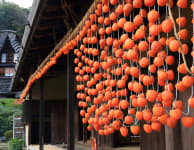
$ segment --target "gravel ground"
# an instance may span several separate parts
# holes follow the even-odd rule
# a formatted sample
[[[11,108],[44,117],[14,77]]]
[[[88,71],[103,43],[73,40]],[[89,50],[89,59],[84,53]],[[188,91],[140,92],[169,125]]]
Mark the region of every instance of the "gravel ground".
[[[44,148],[44,150],[68,150],[65,148],[60,148],[59,146],[49,145],[45,145]],[[111,150],[140,150],[140,148],[138,147],[124,147],[120,148],[114,148]],[[91,148],[86,146],[78,145],[76,145],[75,148],[75,150],[91,150]],[[39,147],[37,146],[30,146],[29,150],[39,150]],[[104,149],[98,149],[101,150],[106,150]]]

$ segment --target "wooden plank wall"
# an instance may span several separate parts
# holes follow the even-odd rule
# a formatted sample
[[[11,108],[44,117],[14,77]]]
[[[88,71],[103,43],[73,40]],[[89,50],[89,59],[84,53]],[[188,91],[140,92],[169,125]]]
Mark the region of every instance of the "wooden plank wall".
[[[65,101],[46,101],[45,104],[45,115],[50,116],[51,132],[51,144],[58,144],[67,143],[66,134],[66,118],[65,114],[67,113],[64,108],[66,108],[66,106]],[[38,116],[39,112],[38,105],[39,107],[39,101],[32,101],[30,106],[32,111],[31,114],[32,116]],[[32,120],[33,122],[33,117],[32,118],[31,122]]]

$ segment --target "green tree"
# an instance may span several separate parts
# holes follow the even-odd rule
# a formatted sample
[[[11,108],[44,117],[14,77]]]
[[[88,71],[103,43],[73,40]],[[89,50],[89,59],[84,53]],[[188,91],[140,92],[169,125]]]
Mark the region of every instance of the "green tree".
[[[22,113],[22,105],[20,104],[21,105],[16,105],[14,104],[14,100],[12,99],[4,99],[0,100],[0,136],[3,136],[5,131],[10,130],[12,130],[13,124],[13,115],[21,115]]]
[[[29,10],[25,8],[22,8],[17,5],[13,3],[6,2],[2,2],[1,4],[0,2],[0,30],[12,30],[16,31],[19,36],[22,37],[24,31],[25,25],[27,22],[27,17],[29,13]]]

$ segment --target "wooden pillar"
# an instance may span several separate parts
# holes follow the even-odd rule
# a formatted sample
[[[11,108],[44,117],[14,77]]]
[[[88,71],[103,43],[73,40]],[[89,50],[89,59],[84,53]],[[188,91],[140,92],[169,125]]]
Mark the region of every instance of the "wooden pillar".
[[[28,137],[29,135],[28,140],[29,146],[31,143],[31,129],[32,115],[32,111],[31,113],[32,109],[31,111],[32,104],[31,106],[32,98],[32,90],[30,87],[29,94],[29,104],[30,102],[28,109],[29,107],[29,123],[28,121],[29,127]]]
[[[86,143],[87,143],[87,128],[86,124],[83,124],[83,142]]]
[[[73,63],[73,55],[71,52],[68,56],[67,54],[67,72],[66,70],[67,74],[67,142],[68,150],[74,150],[74,112],[75,98],[74,98],[75,96],[73,90],[74,92],[74,85],[73,87],[74,82],[74,78]]]
[[[40,112],[39,116],[40,114],[39,121],[39,150],[44,150],[44,101],[43,97],[44,91],[44,79],[41,78],[40,81]]]

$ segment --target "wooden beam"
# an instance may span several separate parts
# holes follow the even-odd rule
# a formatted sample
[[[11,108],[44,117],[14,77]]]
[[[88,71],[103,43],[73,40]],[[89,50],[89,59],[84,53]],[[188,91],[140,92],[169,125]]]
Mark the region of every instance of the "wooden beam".
[[[39,150],[44,150],[44,96],[43,98],[44,92],[44,80],[42,77],[40,80],[40,111],[39,116],[40,114],[39,119]]]
[[[75,97],[74,99],[75,95],[73,88],[74,86],[73,87],[74,79],[73,59],[73,55],[72,53],[68,55],[67,56],[67,89],[66,87],[67,91],[67,113],[68,111],[67,116],[67,142],[68,148],[66,149],[70,150],[74,150],[74,113]]]

